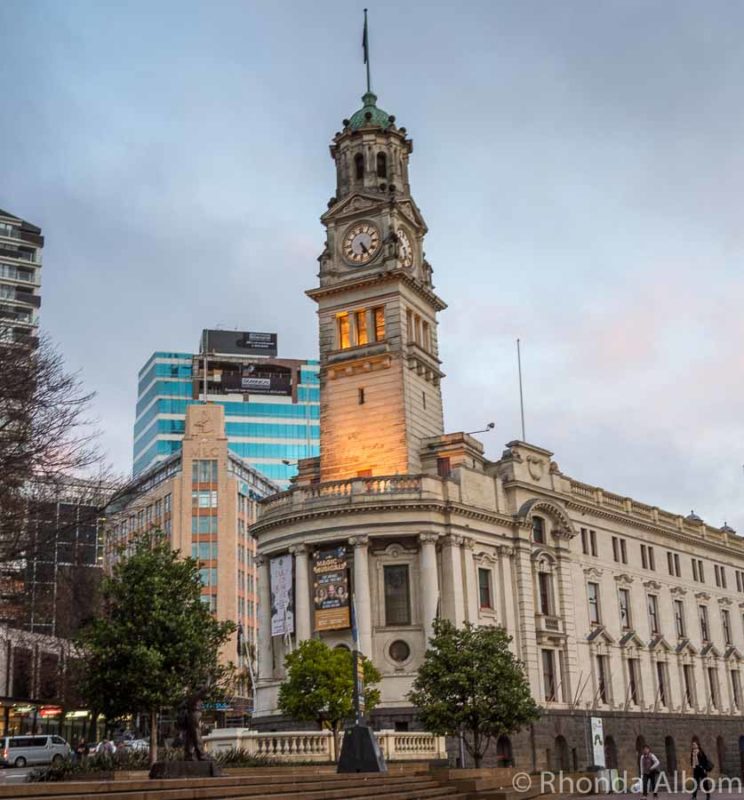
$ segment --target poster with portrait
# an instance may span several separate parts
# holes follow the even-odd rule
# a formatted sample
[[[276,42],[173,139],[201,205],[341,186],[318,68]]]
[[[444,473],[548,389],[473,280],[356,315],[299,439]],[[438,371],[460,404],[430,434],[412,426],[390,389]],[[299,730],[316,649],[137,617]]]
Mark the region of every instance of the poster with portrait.
[[[601,767],[606,767],[605,752],[605,746],[603,728],[603,719],[596,717],[592,717],[590,722],[591,730],[592,749],[593,755],[594,766]]]
[[[286,555],[272,558],[270,562],[271,619],[271,636],[282,636],[294,633],[294,609],[292,555]]]
[[[332,549],[315,551],[313,564],[314,580],[313,590],[315,613],[315,629],[319,631],[344,629],[350,627],[349,581],[348,574],[348,559],[345,546],[340,546]]]

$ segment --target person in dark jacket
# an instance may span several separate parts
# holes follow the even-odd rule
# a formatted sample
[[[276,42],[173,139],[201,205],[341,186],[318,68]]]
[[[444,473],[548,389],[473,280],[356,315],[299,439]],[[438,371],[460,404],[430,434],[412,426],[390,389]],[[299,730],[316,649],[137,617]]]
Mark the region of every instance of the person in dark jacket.
[[[694,786],[691,800],[696,800],[698,789],[702,787],[705,792],[706,800],[710,800],[710,783],[708,777],[708,772],[713,768],[712,764],[696,740],[692,742],[690,760],[694,782]]]

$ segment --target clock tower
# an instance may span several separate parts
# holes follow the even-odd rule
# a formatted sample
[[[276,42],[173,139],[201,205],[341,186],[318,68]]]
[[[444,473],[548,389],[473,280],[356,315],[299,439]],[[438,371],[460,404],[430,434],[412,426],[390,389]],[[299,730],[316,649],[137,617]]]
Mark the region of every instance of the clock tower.
[[[376,95],[367,90],[362,105],[335,135],[329,149],[336,166],[336,192],[321,220],[326,229],[326,246],[320,258],[319,287],[307,292],[318,304],[320,338],[321,428],[320,481],[341,480],[356,477],[420,473],[422,440],[444,434],[437,337],[437,312],[447,307],[433,291],[432,271],[422,251],[427,227],[410,193],[408,166],[413,144],[404,128],[396,126],[395,117],[378,108]]]

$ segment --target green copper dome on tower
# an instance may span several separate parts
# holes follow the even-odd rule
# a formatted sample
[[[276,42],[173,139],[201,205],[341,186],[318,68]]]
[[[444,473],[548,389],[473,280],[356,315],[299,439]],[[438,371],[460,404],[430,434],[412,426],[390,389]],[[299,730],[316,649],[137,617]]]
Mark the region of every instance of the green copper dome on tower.
[[[373,92],[369,91],[362,95],[363,107],[354,113],[350,119],[348,127],[352,130],[356,130],[363,127],[371,125],[380,127],[384,129],[390,127],[393,123],[391,116],[381,109],[376,106],[377,97]]]

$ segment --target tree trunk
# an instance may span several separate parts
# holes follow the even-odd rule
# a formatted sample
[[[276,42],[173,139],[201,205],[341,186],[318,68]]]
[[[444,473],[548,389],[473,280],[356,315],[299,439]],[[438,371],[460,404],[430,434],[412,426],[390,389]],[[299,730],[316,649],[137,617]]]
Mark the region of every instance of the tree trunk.
[[[158,748],[157,742],[158,740],[158,714],[157,710],[151,710],[150,715],[150,742],[149,761],[151,766],[157,761]]]

